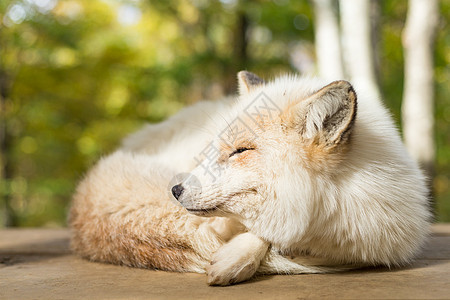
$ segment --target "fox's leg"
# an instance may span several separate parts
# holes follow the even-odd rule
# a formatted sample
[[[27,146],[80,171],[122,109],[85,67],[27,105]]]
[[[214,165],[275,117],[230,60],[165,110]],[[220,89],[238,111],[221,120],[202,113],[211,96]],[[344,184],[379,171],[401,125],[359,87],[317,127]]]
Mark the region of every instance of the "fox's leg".
[[[269,243],[262,240],[250,232],[246,232],[233,237],[229,242],[218,249],[212,257],[211,265],[206,268],[208,278],[207,280],[209,285],[227,285],[244,281],[252,277],[258,269],[261,261],[265,256],[269,248]]]
[[[278,250],[273,248],[269,249],[270,244],[249,232],[245,232],[237,235],[217,250],[212,257],[211,265],[206,267],[206,271],[208,276],[208,284],[213,285],[228,285],[244,281],[249,279],[256,274],[306,274],[329,273],[342,271],[352,268],[343,266],[337,266],[329,268],[318,266],[324,264],[329,265],[329,263],[322,260],[316,260],[309,258],[288,258],[280,254]]]
[[[221,217],[212,217],[214,218],[209,218],[207,223],[222,241],[226,243],[227,242],[237,235],[245,232],[245,227],[239,222],[233,219]]]

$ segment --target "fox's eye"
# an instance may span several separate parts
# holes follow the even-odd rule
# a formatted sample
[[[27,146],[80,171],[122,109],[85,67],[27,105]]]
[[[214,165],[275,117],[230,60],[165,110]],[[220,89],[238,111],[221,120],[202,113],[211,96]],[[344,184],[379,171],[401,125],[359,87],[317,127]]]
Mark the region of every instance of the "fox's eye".
[[[254,150],[254,148],[250,148],[240,147],[242,148],[238,148],[229,155],[229,157],[231,157],[237,154],[239,154],[245,151],[250,150]]]

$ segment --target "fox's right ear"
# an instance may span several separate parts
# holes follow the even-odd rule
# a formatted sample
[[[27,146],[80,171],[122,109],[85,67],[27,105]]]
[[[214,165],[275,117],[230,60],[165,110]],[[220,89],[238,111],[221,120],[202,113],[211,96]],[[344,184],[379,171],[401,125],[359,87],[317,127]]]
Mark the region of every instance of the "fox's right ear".
[[[240,71],[237,75],[238,79],[239,95],[244,95],[248,93],[254,89],[255,88],[265,83],[264,80],[259,77],[253,73],[246,71]]]
[[[303,138],[312,142],[326,149],[331,149],[338,145],[346,144],[350,137],[353,130],[357,109],[357,96],[351,84],[346,81],[335,81],[319,90],[309,97],[298,104],[296,114],[296,121]]]

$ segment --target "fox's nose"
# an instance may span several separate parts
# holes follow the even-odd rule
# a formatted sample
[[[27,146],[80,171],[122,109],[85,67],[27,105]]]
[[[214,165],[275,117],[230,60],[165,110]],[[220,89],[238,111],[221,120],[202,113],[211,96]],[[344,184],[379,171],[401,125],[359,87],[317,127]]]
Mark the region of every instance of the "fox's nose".
[[[182,193],[184,189],[182,185],[180,184],[173,186],[172,189],[172,193],[174,197],[178,200],[178,199]]]

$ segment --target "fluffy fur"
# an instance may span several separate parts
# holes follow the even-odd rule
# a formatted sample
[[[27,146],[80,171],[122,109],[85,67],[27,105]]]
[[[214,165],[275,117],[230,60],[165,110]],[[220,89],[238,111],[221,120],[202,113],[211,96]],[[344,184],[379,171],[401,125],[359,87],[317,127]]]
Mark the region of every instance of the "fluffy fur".
[[[388,112],[378,100],[355,89],[345,80],[327,84],[317,79],[283,76],[266,83],[254,74],[239,72],[240,96],[216,102],[201,102],[160,124],[148,126],[127,138],[121,148],[98,163],[81,182],[74,197],[70,215],[70,224],[73,230],[72,247],[79,254],[92,260],[133,266],[185,272],[207,272],[209,284],[225,285],[250,279],[255,273],[287,274],[320,273],[343,269],[344,265],[356,266],[377,265],[395,266],[409,262],[421,247],[428,233],[429,215],[424,178],[417,165],[408,155]],[[258,101],[262,97],[276,106],[276,114],[252,114],[249,110],[260,112],[264,109]],[[218,152],[199,164],[199,153],[212,147]],[[174,175],[190,171],[191,177],[173,182]],[[176,183],[178,187],[177,202],[169,192]],[[205,165],[215,171],[213,176],[206,171]]]

